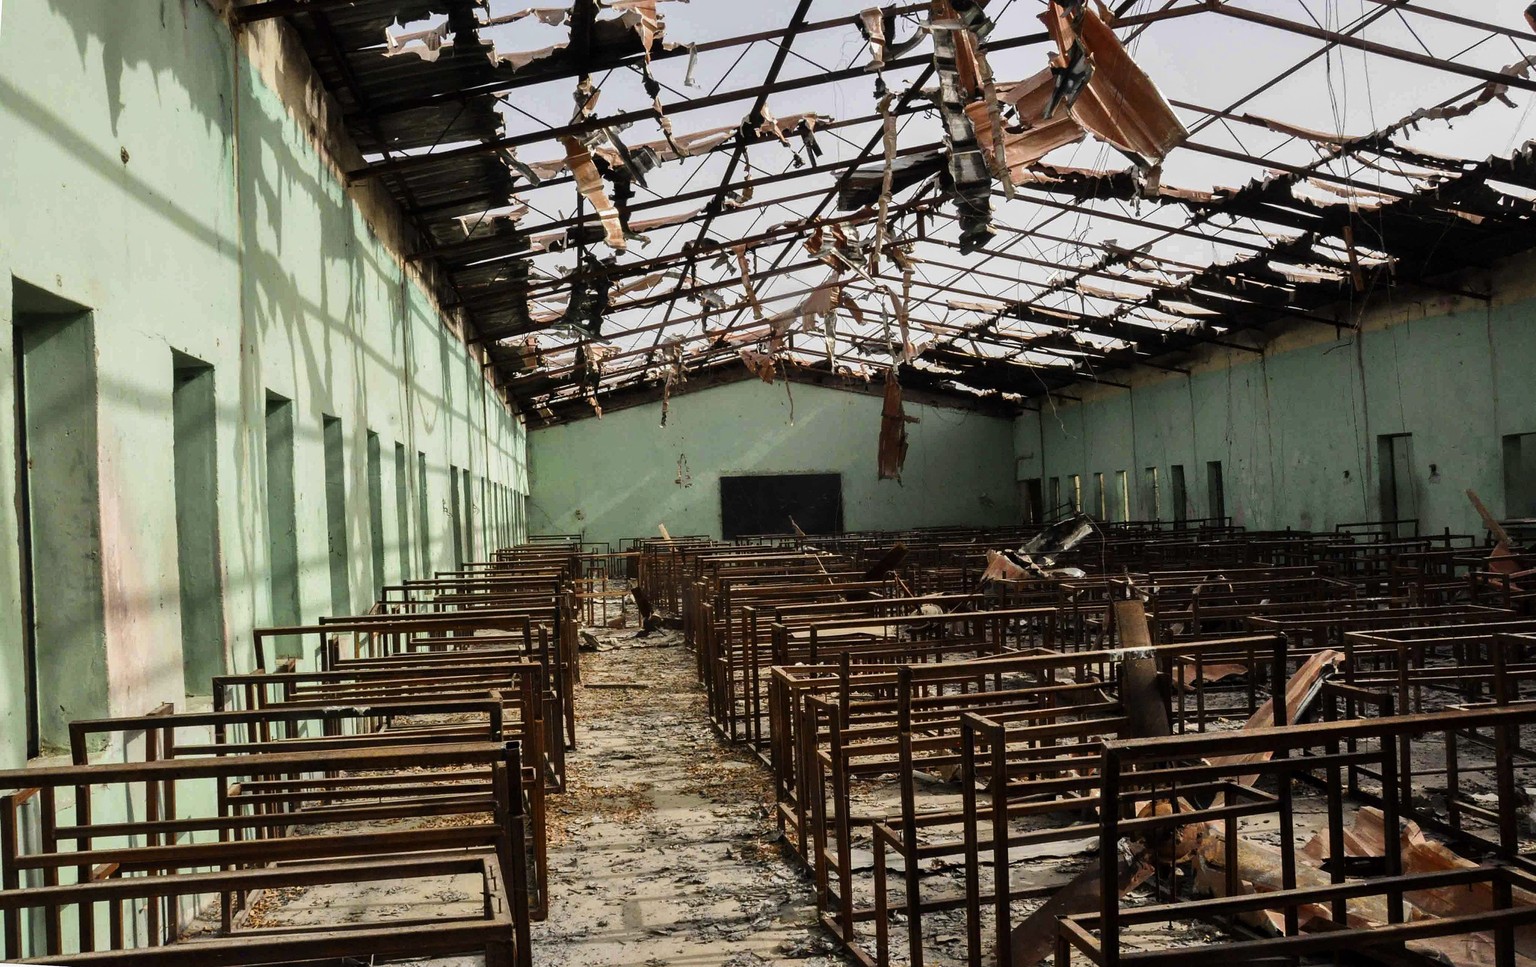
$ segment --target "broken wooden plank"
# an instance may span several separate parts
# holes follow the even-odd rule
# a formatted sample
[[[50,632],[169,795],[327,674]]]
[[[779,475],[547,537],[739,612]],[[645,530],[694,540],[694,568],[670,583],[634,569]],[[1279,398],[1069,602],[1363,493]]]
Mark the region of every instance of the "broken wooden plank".
[[[1103,890],[1099,866],[1095,864],[1084,871],[1013,928],[1010,938],[1011,963],[1025,967],[1036,964],[1050,954],[1055,947],[1058,917],[1094,912],[1101,905]],[[1155,870],[1145,851],[1129,856],[1121,854],[1117,871],[1116,896],[1124,896],[1151,876]]]

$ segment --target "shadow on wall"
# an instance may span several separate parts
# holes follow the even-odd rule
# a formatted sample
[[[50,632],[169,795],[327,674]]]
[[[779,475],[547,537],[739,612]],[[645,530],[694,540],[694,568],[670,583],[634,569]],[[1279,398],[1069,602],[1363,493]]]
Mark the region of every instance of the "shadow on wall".
[[[131,165],[125,166],[117,155],[103,154],[99,146],[89,141],[61,121],[51,108],[0,76],[0,103],[4,104],[8,114],[25,123],[42,136],[50,140],[76,161],[92,168],[106,180],[116,183],[121,189],[189,238],[212,249],[222,250],[232,246],[232,240],[220,234],[197,214],[179,205],[134,173]]]
[[[223,168],[196,174],[230,187],[239,235],[227,235],[214,214],[185,207],[175,194],[141,174],[147,170],[87,133],[91,118],[38,98],[40,86],[15,84],[0,76],[0,99],[8,114],[112,185],[189,242],[223,254],[239,265],[242,306],[238,412],[220,412],[219,427],[231,426],[236,438],[219,440],[219,447],[234,446],[237,478],[227,484],[242,502],[239,518],[264,527],[260,495],[264,479],[261,414],[269,386],[279,382],[283,359],[263,359],[263,346],[290,346],[294,382],[314,388],[339,387],[336,370],[350,360],[354,383],[347,397],[351,410],[306,392],[315,419],[302,419],[301,434],[318,436],[318,412],[343,410],[348,437],[360,441],[369,429],[370,385],[405,387],[412,401],[380,400],[380,413],[397,411],[443,441],[458,374],[448,333],[386,248],[371,232],[298,122],[237,51],[237,43],[206,0],[132,0],[130,17],[125,0],[13,0],[5,5],[7,42],[18,42],[11,32],[53,18],[72,32],[78,65],[88,87],[100,70],[113,140],[135,136],[134,120],[172,111],[193,111],[224,146]],[[103,376],[104,403],[159,408],[165,402]],[[229,540],[224,548],[245,558],[227,568],[228,576],[253,574],[261,541]],[[366,500],[348,500],[349,533],[366,533]],[[362,460],[348,461],[349,493],[362,494]],[[408,376],[434,357],[441,372],[424,383]],[[360,555],[353,586],[367,586]],[[237,579],[224,590],[237,595],[245,583]],[[479,375],[472,362],[464,362],[467,378]],[[143,155],[172,149],[145,145]],[[134,607],[160,604],[153,596]]]
[[[436,319],[413,310],[413,285],[404,279],[404,271],[370,231],[311,143],[274,95],[251,69],[241,68],[238,149],[240,160],[240,244],[247,328],[245,344],[249,352],[256,338],[280,330],[301,357],[312,386],[335,386],[332,368],[338,356],[331,350],[338,338],[349,347],[358,374],[367,366],[387,374],[392,385],[404,385],[403,341],[395,338],[403,321],[424,323],[434,336],[444,337],[440,350],[441,390],[435,395],[417,378],[410,383],[417,405],[452,406],[449,334]],[[389,318],[390,339],[365,339],[370,318]]]
[[[141,67],[153,73],[156,94],[163,94],[161,83],[176,77],[193,108],[226,137],[231,126],[228,98],[228,65],[232,41],[227,30],[208,4],[197,0],[134,0],[131,16],[125,12],[124,0],[48,0],[49,8],[71,28],[82,67],[89,68],[93,56],[99,60],[106,92],[113,136],[117,136],[125,106],[124,75]],[[209,58],[208,51],[220,50],[220,57]]]

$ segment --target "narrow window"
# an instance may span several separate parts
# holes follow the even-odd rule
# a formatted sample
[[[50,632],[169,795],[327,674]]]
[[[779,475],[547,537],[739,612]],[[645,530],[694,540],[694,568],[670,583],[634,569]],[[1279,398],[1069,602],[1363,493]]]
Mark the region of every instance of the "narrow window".
[[[173,468],[182,652],[186,694],[209,695],[212,677],[226,672],[217,494],[216,408],[213,367],[188,356],[173,352]]]
[[[464,561],[464,530],[460,478],[460,470],[455,466],[450,465],[449,487],[453,558],[453,564],[456,569],[461,569]]]
[[[499,525],[497,539],[498,549],[506,546],[509,540],[510,522],[510,502],[506,485],[498,483],[496,487]]]
[[[394,459],[395,515],[396,519],[397,547],[400,581],[405,581],[411,575],[410,534],[410,512],[408,478],[409,471],[407,453],[404,444],[395,443]]]
[[[1081,475],[1077,474],[1072,474],[1070,479],[1072,494],[1072,508],[1075,513],[1082,513],[1083,507],[1083,500]]]
[[[331,587],[331,613],[339,616],[352,614],[349,572],[344,469],[344,439],[341,421],[336,417],[322,414],[322,428],[327,528],[327,550]]]
[[[1146,508],[1150,511],[1150,519],[1160,521],[1162,518],[1162,507],[1159,474],[1158,468],[1154,466],[1146,468],[1145,472],[1146,476],[1147,500]]]
[[[1503,468],[1506,518],[1536,518],[1536,433],[1503,436]]]
[[[1171,497],[1175,521],[1180,522],[1186,521],[1188,517],[1188,507],[1185,474],[1183,465],[1172,465],[1170,469]]]
[[[1128,471],[1119,469],[1116,473],[1117,511],[1119,521],[1126,522],[1131,520],[1131,512],[1130,491],[1128,479]]]
[[[479,482],[479,488],[481,513],[480,518],[481,522],[480,533],[481,538],[480,545],[481,550],[480,559],[488,557],[488,548],[493,538],[491,529],[492,515],[492,506],[488,498],[488,490],[489,486],[487,477],[481,476]]]
[[[417,489],[418,541],[420,557],[420,573],[422,577],[430,577],[432,573],[431,540],[431,523],[429,509],[429,481],[426,454],[419,451],[417,457]]]
[[[1097,512],[1100,520],[1109,521],[1108,506],[1108,496],[1105,477],[1103,472],[1095,472],[1094,477]]]
[[[1221,461],[1208,461],[1207,466],[1207,483],[1209,506],[1209,517],[1214,519],[1218,525],[1222,524],[1226,519],[1225,494],[1222,466]]]
[[[465,563],[474,559],[475,553],[475,530],[476,516],[473,505],[473,489],[472,477],[467,467],[461,472],[463,527],[464,531],[463,536],[462,554],[459,567],[462,569]]]
[[[1050,482],[1050,489],[1049,494],[1050,498],[1049,511],[1052,517],[1060,516],[1065,509],[1062,502],[1061,477],[1051,477]]]
[[[268,393],[266,407],[266,471],[270,621],[273,626],[292,626],[301,624],[297,539],[294,467],[294,429],[293,406],[290,400]],[[277,657],[298,657],[300,641],[295,637],[277,642]]]
[[[1386,532],[1395,537],[1408,536],[1417,533],[1417,504],[1414,482],[1412,454],[1412,435],[1404,433],[1378,436],[1380,503],[1382,519],[1386,524]]]
[[[381,443],[378,435],[370,430],[366,436],[366,450],[370,553],[374,601],[381,599],[385,580],[385,548]]]
[[[1044,516],[1042,479],[1037,477],[1028,479],[1022,482],[1021,505],[1025,523],[1037,524],[1041,522]]]

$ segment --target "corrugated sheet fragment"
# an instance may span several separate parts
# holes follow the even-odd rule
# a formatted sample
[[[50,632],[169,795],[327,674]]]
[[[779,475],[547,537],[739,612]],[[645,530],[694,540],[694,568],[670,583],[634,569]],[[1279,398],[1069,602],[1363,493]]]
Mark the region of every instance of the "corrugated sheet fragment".
[[[573,137],[563,137],[562,141],[566,149],[566,164],[576,181],[578,189],[600,218],[605,232],[605,239],[610,248],[621,252],[627,250],[627,242],[619,212],[607,196],[602,179],[597,169],[590,152],[582,141]]]
[[[397,21],[391,29],[386,32],[386,56],[398,56],[404,54],[413,54],[430,63],[435,63],[439,58],[442,47],[452,45],[448,40],[450,22],[446,20],[441,24],[435,27],[417,31],[406,32],[399,30],[400,25]]]
[[[938,106],[944,130],[948,172],[955,202],[960,218],[962,251],[969,252],[985,245],[995,233],[991,225],[991,172],[979,144],[966,106],[980,86],[975,60],[973,35],[958,19],[948,0],[931,0],[929,24],[933,39],[933,61],[939,80]]]
[[[735,246],[733,251],[740,271],[741,281],[744,295],[751,306],[756,319],[760,321],[764,320],[765,314],[763,307],[757,296],[747,256],[747,250],[745,245]]]
[[[907,424],[919,422],[916,418],[905,416],[902,389],[893,367],[886,370],[884,397],[878,447],[878,479],[894,479],[899,482],[908,450]]]
[[[1064,106],[1086,130],[1149,165],[1158,162],[1188,137],[1188,133],[1148,75],[1136,64],[1106,21],[1108,10],[1101,13],[1085,0],[1051,0],[1041,18],[1058,47],[1052,67],[1057,83],[1045,116]]]

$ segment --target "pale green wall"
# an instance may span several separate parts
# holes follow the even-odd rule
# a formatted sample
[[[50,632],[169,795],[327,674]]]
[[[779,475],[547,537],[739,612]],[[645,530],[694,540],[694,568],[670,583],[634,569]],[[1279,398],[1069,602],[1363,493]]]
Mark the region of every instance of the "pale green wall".
[[[109,704],[92,712],[138,713],[208,687],[183,680],[173,490],[173,350],[213,366],[225,641],[206,644],[238,671],[252,667],[248,630],[269,620],[264,457],[264,400],[268,389],[294,401],[301,611],[307,620],[330,611],[321,413],[339,416],[343,432],[350,599],[360,605],[372,599],[365,433],[378,432],[384,451],[406,444],[410,505],[416,507],[416,453],[427,454],[432,568],[448,568],[447,467],[452,464],[526,492],[523,428],[484,383],[478,365],[341,188],[308,131],[262,77],[303,78],[305,64],[283,62],[276,25],[264,25],[240,45],[203,0],[7,0],[0,26],[0,350],[0,622],[0,767],[18,764],[24,750],[10,326],[12,277],[91,309],[96,353],[78,364],[97,367],[101,559]],[[394,512],[384,513],[387,579],[400,578],[400,541],[421,546],[417,514],[407,514],[407,535]],[[395,494],[395,461],[382,461],[382,493]]]
[[[1495,513],[1503,513],[1502,436],[1536,431],[1536,385],[1529,376],[1536,361],[1536,301],[1529,301],[1529,263],[1507,266],[1493,279],[1494,302],[1399,296],[1368,315],[1360,335],[1318,327],[1291,331],[1266,347],[1264,355],[1226,351],[1194,360],[1192,375],[1138,373],[1131,390],[1086,386],[1071,391],[1085,394],[1084,403],[1062,402],[1018,419],[1015,432],[1021,477],[1042,476],[1048,502],[1051,476],[1061,476],[1065,500],[1068,474],[1083,474],[1085,502],[1093,513],[1092,474],[1127,469],[1132,475],[1133,517],[1151,517],[1151,501],[1142,478],[1147,467],[1159,466],[1165,520],[1173,517],[1169,486],[1170,465],[1185,465],[1192,516],[1206,515],[1206,462],[1223,462],[1227,514],[1250,528],[1332,529],[1336,523],[1380,519],[1376,439],[1383,434],[1412,433],[1415,512],[1425,530],[1482,533],[1464,491],[1475,488]]]
[[[793,384],[793,424],[785,385],[751,380],[672,397],[668,425],[661,428],[659,402],[533,431],[528,436],[533,485],[528,526],[532,533],[584,533],[588,540],[617,542],[620,538],[658,535],[657,524],[665,524],[673,535],[720,533],[719,476],[747,473],[836,472],[843,474],[844,524],[850,530],[894,529],[947,524],[1000,525],[1016,522],[1018,514],[1010,420],[958,409],[907,403],[907,413],[922,420],[908,427],[909,447],[902,483],[877,478],[877,448],[882,406],[881,397],[803,384]],[[679,457],[685,458],[692,485],[678,485]]]

